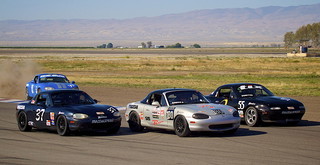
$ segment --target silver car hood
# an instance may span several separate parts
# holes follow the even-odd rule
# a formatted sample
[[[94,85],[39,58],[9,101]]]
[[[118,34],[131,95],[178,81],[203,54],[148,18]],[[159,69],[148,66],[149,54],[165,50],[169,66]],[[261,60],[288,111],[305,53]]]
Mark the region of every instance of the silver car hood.
[[[216,114],[221,112],[220,111],[224,114],[229,115],[227,114],[231,115],[236,111],[233,107],[225,105],[208,103],[209,104],[188,104],[174,105],[170,107],[175,107],[175,110],[182,111],[188,111],[191,113],[203,113],[209,115],[218,115]]]

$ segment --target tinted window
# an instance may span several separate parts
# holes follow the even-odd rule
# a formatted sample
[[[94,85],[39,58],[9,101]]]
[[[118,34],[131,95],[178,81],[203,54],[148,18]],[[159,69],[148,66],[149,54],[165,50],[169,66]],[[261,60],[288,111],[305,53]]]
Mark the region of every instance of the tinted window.
[[[174,92],[170,92],[166,93],[166,96],[169,103],[169,105],[186,104],[206,103],[208,103],[208,102],[200,92],[194,91],[176,91]]]
[[[62,92],[60,93],[55,93],[51,95],[52,100],[53,104],[53,105],[57,106],[66,105],[80,105],[89,104],[93,104],[95,103],[93,99],[88,95],[84,92]]]
[[[242,97],[249,97],[266,96],[273,96],[273,95],[269,90],[264,87],[260,85],[242,85],[238,87],[237,90],[241,98]]]
[[[66,78],[58,77],[43,77],[42,79],[41,77],[39,81],[40,83],[51,82],[66,83],[70,83],[69,82]]]

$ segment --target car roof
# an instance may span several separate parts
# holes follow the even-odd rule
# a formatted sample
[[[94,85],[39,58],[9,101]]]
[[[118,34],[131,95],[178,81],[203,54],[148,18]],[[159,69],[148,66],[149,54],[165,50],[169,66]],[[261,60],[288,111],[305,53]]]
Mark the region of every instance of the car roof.
[[[150,93],[163,93],[167,92],[182,91],[198,91],[193,89],[178,88],[169,88],[165,89],[162,89],[156,90]]]
[[[235,86],[248,85],[257,85],[262,86],[262,85],[254,83],[233,83],[229,84],[225,84],[220,87],[227,86]]]
[[[52,75],[57,75],[66,77],[66,76],[62,74],[48,73],[41,73],[43,74],[39,74],[35,75],[41,77],[39,76],[49,75],[47,76]]]

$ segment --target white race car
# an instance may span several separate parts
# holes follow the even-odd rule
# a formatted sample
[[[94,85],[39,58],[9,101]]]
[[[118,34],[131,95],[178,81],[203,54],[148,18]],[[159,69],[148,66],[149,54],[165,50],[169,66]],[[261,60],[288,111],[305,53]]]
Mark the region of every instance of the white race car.
[[[204,131],[233,133],[240,127],[240,118],[237,110],[232,107],[224,105],[210,103],[200,92],[190,89],[162,89],[151,92],[146,98],[141,101],[130,103],[126,106],[125,118],[131,130],[135,132],[141,131],[146,127],[158,128],[170,130],[174,130],[176,134],[181,137],[188,136],[194,131]]]

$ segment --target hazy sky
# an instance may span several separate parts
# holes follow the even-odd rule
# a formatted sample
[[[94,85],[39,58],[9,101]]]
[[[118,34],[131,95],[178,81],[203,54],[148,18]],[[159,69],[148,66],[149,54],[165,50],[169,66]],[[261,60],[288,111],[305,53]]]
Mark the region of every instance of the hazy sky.
[[[287,6],[310,5],[320,3],[320,0],[0,0],[0,20],[6,20],[10,19],[21,20],[55,19],[127,19],[127,18],[160,16],[160,15],[186,12],[194,10],[206,9],[229,8],[244,8],[242,7],[256,8],[268,6]]]

